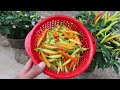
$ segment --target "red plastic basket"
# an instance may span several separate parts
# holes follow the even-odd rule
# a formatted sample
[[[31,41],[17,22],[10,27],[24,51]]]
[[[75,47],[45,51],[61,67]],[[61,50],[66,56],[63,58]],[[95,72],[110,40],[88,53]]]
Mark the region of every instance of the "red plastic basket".
[[[91,33],[85,28],[85,26],[75,19],[71,17],[62,15],[52,15],[54,16],[49,16],[39,21],[33,28],[27,36],[25,40],[25,47],[26,51],[32,60],[34,64],[39,64],[41,60],[38,59],[37,54],[34,50],[35,47],[36,49],[36,45],[38,37],[41,35],[42,31],[46,28],[54,27],[55,24],[61,24],[61,23],[65,25],[69,28],[78,32],[83,35],[80,39],[83,45],[86,47],[91,48],[83,53],[85,54],[82,54],[83,57],[81,59],[79,64],[74,71],[71,71],[67,73],[66,72],[62,72],[58,73],[46,67],[43,72],[48,75],[54,78],[72,78],[79,75],[87,69],[91,63],[94,55],[96,51],[96,47],[95,40]]]

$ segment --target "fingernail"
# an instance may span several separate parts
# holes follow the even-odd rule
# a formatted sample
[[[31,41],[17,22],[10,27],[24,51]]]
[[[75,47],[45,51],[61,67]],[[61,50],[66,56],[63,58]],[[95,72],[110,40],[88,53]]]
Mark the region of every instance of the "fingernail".
[[[44,68],[45,67],[45,63],[43,62],[41,62],[37,65],[41,68]]]

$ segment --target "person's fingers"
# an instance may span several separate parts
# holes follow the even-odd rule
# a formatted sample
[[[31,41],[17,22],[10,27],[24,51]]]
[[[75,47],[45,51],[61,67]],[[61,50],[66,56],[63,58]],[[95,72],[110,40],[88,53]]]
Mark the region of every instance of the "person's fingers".
[[[28,61],[21,72],[22,73],[26,73],[32,68],[33,64],[32,60],[30,58]]]
[[[29,59],[24,67],[22,71],[20,71],[20,73],[15,77],[18,78],[19,78],[29,71],[32,67],[33,64],[31,59]]]
[[[29,59],[25,66],[23,70],[27,72],[28,71],[32,68],[33,64],[32,60],[30,59]]]
[[[32,79],[36,77],[41,73],[43,72],[41,71],[43,71],[45,67],[45,63],[44,62],[40,62],[38,65],[37,67],[37,65],[33,65],[33,67],[25,74],[23,79]]]

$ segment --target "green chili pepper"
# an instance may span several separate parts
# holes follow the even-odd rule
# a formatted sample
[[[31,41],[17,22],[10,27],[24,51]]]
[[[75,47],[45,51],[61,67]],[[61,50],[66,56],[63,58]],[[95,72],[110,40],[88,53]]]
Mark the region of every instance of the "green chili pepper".
[[[105,28],[99,31],[96,35],[97,38],[100,34],[101,35],[102,32],[107,31],[111,29],[112,28],[109,27]]]
[[[112,34],[109,34],[107,35],[102,39],[100,43],[102,43]]]
[[[120,51],[120,49],[114,49],[113,52]]]
[[[113,47],[106,45],[104,45],[106,48],[110,49],[114,48]]]
[[[79,20],[83,25],[83,22],[81,18],[79,16]]]
[[[117,14],[119,14],[119,11],[115,11],[117,12],[108,19],[111,19],[115,17],[116,17]]]
[[[50,63],[52,68],[57,71],[57,68],[54,64]]]
[[[115,35],[106,39],[104,42],[107,42],[116,37],[119,37],[120,35],[120,34],[116,35]]]

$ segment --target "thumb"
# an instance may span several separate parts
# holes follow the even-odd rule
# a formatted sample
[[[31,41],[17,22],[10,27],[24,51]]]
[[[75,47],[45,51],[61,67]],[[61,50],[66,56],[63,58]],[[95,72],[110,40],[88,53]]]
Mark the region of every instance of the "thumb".
[[[32,79],[36,77],[41,73],[43,72],[41,71],[43,71],[45,67],[45,63],[44,62],[40,62],[38,65],[33,65],[33,67],[26,73],[25,78],[28,79]]]

